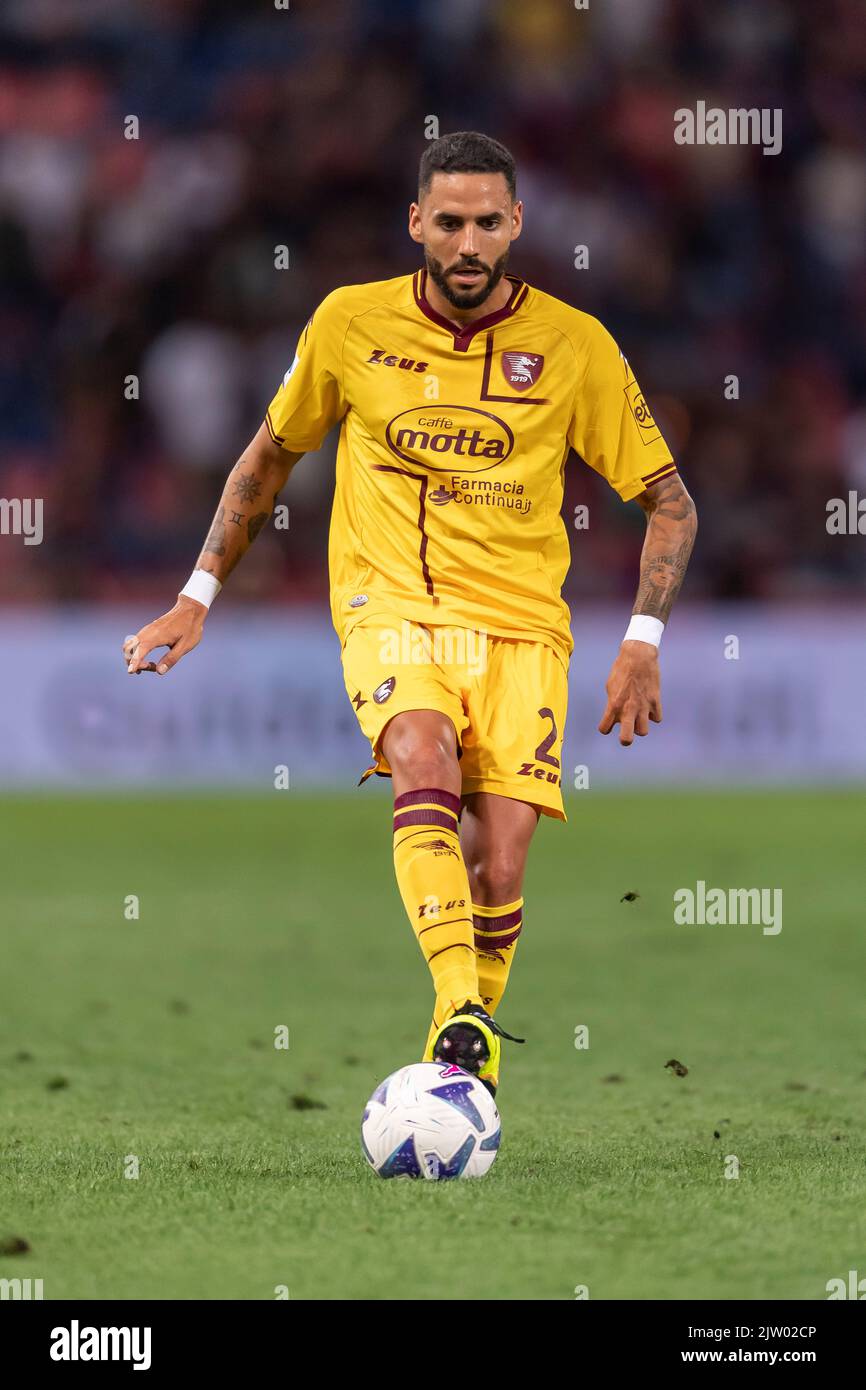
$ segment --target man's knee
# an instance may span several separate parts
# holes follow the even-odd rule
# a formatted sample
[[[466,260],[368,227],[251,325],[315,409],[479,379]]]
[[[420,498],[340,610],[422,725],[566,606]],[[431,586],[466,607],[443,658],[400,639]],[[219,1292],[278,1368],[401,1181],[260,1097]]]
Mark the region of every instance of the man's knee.
[[[382,746],[392,772],[401,783],[410,783],[418,787],[439,787],[452,781],[459,772],[455,729],[449,718],[434,711],[411,711],[394,717],[386,730]]]
[[[473,854],[467,864],[473,902],[480,906],[495,906],[512,902],[521,897],[525,855],[503,847],[494,851]]]

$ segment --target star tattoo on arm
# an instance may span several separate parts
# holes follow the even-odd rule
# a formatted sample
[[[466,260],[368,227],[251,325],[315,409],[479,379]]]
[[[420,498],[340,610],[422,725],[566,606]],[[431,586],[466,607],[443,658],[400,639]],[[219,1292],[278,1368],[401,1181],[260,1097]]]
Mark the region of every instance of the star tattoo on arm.
[[[262,485],[254,475],[241,473],[239,477],[233,484],[233,493],[243,502],[256,501],[261,491]]]

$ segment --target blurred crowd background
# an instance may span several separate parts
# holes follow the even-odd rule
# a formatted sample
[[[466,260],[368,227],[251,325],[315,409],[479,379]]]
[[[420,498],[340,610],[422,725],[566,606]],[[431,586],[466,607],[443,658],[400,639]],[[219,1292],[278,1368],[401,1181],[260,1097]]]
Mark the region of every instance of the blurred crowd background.
[[[866,21],[862,1],[592,0],[584,11],[565,0],[292,0],[290,9],[254,0],[4,0],[0,22],[0,497],[44,497],[45,541],[38,547],[0,536],[0,596],[5,601],[149,602],[166,608],[193,565],[225,474],[260,422],[310,311],[334,286],[412,271],[418,259],[404,229],[429,116],[441,131],[481,128],[514,152],[527,221],[510,267],[529,281],[602,318],[629,357],[699,505],[701,526],[688,599],[853,599],[866,588],[863,538],[827,535],[826,500],[866,486]],[[231,582],[230,598],[324,601],[333,441],[300,465],[289,487],[290,532],[265,531]],[[590,530],[571,532],[574,563],[565,594],[571,600],[633,596],[644,519],[576,460],[569,466],[565,516],[589,502]],[[783,150],[775,157],[748,146],[677,146],[673,111],[702,99],[712,106],[782,108]],[[574,247],[589,247],[589,269],[574,269]],[[289,269],[274,268],[277,245],[289,248]],[[725,378],[737,375],[739,399],[725,399]],[[125,139],[128,117],[138,117],[138,139]],[[131,375],[140,379],[140,400],[124,389]]]

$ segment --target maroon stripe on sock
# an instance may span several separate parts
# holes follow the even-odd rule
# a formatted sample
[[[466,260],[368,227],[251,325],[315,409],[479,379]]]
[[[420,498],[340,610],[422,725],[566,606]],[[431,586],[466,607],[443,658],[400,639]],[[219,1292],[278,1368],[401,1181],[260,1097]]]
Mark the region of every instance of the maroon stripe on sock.
[[[476,932],[483,933],[497,933],[518,925],[522,923],[522,907],[510,912],[493,918],[473,914],[473,922]]]
[[[500,937],[493,937],[475,932],[475,944],[478,949],[497,951],[504,949],[514,944],[520,935],[522,927],[518,926],[515,930]]]
[[[434,788],[408,791],[395,798],[394,805],[395,812],[407,807],[421,803],[430,803],[448,808],[458,816],[460,812],[460,796],[443,790]]]
[[[394,831],[413,825],[436,826],[456,833],[456,825],[453,818],[447,812],[429,808],[403,812],[395,816],[393,822]]]

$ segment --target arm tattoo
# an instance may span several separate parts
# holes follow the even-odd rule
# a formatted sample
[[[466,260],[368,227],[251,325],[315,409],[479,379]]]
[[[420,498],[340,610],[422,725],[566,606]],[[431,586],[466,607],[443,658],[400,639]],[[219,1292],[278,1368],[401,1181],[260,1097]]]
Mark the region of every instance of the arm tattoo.
[[[638,500],[648,516],[648,527],[641,557],[640,580],[633,612],[658,617],[663,623],[667,621],[685,575],[697,528],[696,514],[693,502],[678,475],[672,475],[651,492],[646,490]]]
[[[254,475],[241,473],[238,479],[233,483],[233,493],[244,502],[255,501],[260,494],[262,485]]]
[[[205,552],[221,556],[225,556],[225,534],[224,509],[221,505],[218,509],[204,547]]]
[[[223,564],[218,567],[223,581],[235,567],[247,548],[257,537],[270,518],[271,510],[262,510],[250,516],[251,508],[239,511],[228,501],[231,496],[237,497],[240,505],[256,501],[262,491],[264,484],[256,475],[255,464],[251,472],[242,471],[246,462],[242,457],[229,475],[231,486],[225,489],[203,548],[202,554],[212,554],[223,558]],[[237,532],[227,532],[227,521],[238,528]]]
[[[270,512],[263,512],[257,514],[248,521],[247,531],[249,544],[252,544],[269,519]]]

